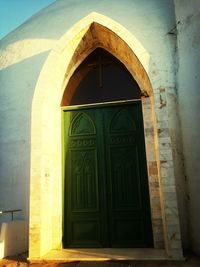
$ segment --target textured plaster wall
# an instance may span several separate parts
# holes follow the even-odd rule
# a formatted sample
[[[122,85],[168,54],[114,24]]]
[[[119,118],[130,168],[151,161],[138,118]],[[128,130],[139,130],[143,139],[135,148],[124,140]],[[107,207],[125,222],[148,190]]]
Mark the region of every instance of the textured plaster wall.
[[[0,71],[0,143],[0,210],[18,209],[22,209],[22,212],[15,213],[14,218],[28,218],[29,196],[30,157],[30,144],[31,140],[30,136],[31,118],[31,111],[32,99],[38,75],[46,57],[46,53],[42,53],[37,55],[20,60],[20,62],[12,64]],[[6,54],[5,63],[13,60],[13,57],[18,56],[19,57],[18,51],[22,49],[20,45],[15,47],[11,54],[10,53]],[[9,221],[11,217],[10,214],[0,216],[0,221]],[[3,68],[3,63],[1,62],[0,68]]]
[[[1,99],[0,113],[1,131],[0,146],[1,160],[0,193],[1,199],[0,204],[0,208],[4,209],[9,208],[21,208],[25,211],[22,217],[28,217],[29,190],[30,162],[30,144],[31,108],[34,91],[41,69],[51,49],[54,48],[58,40],[78,21],[90,13],[94,11],[104,15],[116,21],[129,30],[137,40],[141,43],[144,48],[143,64],[150,78],[154,90],[156,102],[160,101],[160,105],[159,110],[167,106],[168,114],[172,113],[176,97],[174,69],[174,56],[175,38],[168,33],[175,26],[173,0],[167,0],[163,1],[157,0],[130,0],[122,1],[118,0],[112,1],[104,0],[100,1],[94,0],[83,1],[79,0],[58,0],[54,4],[40,12],[16,30],[11,33],[1,41],[0,81],[1,85],[0,95]],[[169,116],[169,120],[165,121],[166,132],[159,133],[165,138],[169,124],[173,132],[172,137],[177,139],[177,131],[173,125],[177,125],[177,120],[173,116]],[[177,179],[182,174],[181,164],[176,166]],[[182,225],[185,223],[184,214],[182,214]],[[174,157],[178,157],[175,150]],[[180,198],[180,205],[184,205]],[[164,124],[159,126],[164,128]],[[137,49],[137,43],[134,48]]]
[[[200,148],[199,136],[200,130],[200,114],[199,110],[200,96],[199,92],[200,86],[200,72],[199,74],[200,66],[200,0],[175,0],[177,27],[177,37],[178,59],[177,87],[178,93],[179,109],[181,120],[184,157],[186,176],[185,178],[188,186],[188,194],[187,196],[189,216],[189,242],[194,251],[200,254],[200,210],[199,205],[200,179],[200,166],[199,162]]]

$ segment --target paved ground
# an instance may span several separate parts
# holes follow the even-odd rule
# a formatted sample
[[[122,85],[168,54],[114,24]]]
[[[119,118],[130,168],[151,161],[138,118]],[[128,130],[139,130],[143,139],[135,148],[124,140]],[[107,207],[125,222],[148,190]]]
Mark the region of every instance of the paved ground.
[[[117,261],[95,262],[73,262],[69,263],[65,262],[46,261],[34,263],[29,263],[27,260],[27,256],[24,254],[15,257],[3,259],[4,260],[0,260],[0,267],[35,267],[39,266],[44,267],[200,267],[200,257],[187,253],[186,252],[185,258],[186,256],[186,261],[182,262],[175,262],[163,261],[157,262],[153,261],[149,262],[135,262]]]

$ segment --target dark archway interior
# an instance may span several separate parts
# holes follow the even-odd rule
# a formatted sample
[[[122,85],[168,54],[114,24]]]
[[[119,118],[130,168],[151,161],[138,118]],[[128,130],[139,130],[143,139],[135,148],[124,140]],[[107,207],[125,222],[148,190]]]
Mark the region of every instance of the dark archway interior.
[[[76,70],[72,76],[69,82],[65,93],[63,98],[62,105],[77,105],[86,104],[107,102],[124,100],[137,99],[141,99],[141,93],[140,89],[138,85],[131,75],[122,63],[107,51],[101,48],[97,48],[84,60]]]

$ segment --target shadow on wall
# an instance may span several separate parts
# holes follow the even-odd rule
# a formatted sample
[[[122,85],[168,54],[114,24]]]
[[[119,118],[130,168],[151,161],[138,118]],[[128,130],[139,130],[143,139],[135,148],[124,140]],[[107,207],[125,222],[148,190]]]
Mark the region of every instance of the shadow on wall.
[[[30,153],[31,133],[31,110],[34,91],[40,71],[49,52],[44,52],[25,59],[15,64],[11,64],[0,71],[1,89],[1,102],[0,123],[1,127],[0,136],[0,171],[0,195],[1,209],[16,209],[20,207],[23,211],[20,215],[15,215],[18,220],[28,218],[29,200]],[[3,218],[0,215],[0,223],[2,223],[10,220],[10,215]]]
[[[17,42],[22,39],[32,39],[36,38],[47,39],[54,41],[60,39],[65,32],[69,30],[75,23],[94,11],[104,15],[118,22],[128,29],[133,30],[137,39],[141,41],[147,50],[153,50],[158,41],[157,37],[159,32],[163,34],[163,32],[167,33],[170,29],[174,27],[174,12],[173,1],[159,1],[155,0],[149,1],[138,1],[126,0],[126,4],[122,1],[115,4],[110,1],[97,1],[99,0],[88,1],[87,6],[84,1],[77,1],[77,3],[73,0],[69,0],[67,1],[58,1],[43,9],[34,15],[15,30],[2,39],[2,44],[4,47],[14,42]],[[144,33],[144,28],[146,33],[148,31],[154,41],[153,44],[149,40]],[[156,29],[153,32],[152,29]]]

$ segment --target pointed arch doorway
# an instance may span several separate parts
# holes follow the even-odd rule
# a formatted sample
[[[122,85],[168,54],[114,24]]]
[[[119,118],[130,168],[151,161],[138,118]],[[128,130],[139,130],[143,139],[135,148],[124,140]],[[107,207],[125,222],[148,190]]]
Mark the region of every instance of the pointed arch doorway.
[[[168,256],[177,259],[182,259],[182,253],[180,237],[179,220],[177,213],[177,206],[174,170],[172,157],[171,140],[166,122],[168,117],[167,110],[167,105],[160,108],[159,96],[166,97],[166,92],[156,87],[158,76],[153,74],[149,68],[150,54],[138,40],[134,34],[112,19],[96,12],[92,12],[78,22],[64,34],[55,47],[50,53],[40,73],[35,90],[32,105],[31,132],[31,163],[30,186],[30,213],[29,236],[29,259],[41,259],[52,249],[62,248],[63,228],[62,190],[63,165],[61,139],[62,134],[60,105],[70,105],[71,97],[74,93],[73,88],[77,88],[81,77],[74,79],[72,90],[68,87],[70,78],[81,62],[97,47],[102,47],[118,58],[126,67],[137,82],[142,92],[147,92],[150,97],[141,99],[143,114],[149,186],[151,206],[151,215],[153,231],[154,248],[164,248]],[[176,237],[175,241],[171,239],[172,235]],[[66,91],[71,92],[67,96]],[[83,72],[81,76],[85,77]]]
[[[63,109],[64,185],[64,234],[63,243],[64,247],[152,247],[152,231],[149,198],[143,123],[140,95],[140,90],[136,82],[124,66],[118,60],[105,50],[97,48],[81,63],[72,76],[65,91],[62,103]]]

